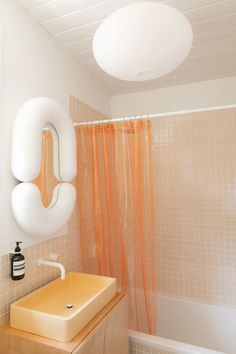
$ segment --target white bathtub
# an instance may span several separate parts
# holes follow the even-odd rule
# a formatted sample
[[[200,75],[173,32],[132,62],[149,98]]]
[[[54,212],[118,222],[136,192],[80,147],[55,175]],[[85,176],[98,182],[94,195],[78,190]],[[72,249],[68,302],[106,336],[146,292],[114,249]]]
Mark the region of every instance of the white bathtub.
[[[158,307],[157,316],[158,332],[159,336],[151,336],[138,332],[130,331],[130,342],[134,349],[136,342],[144,347],[159,348],[161,353],[166,351],[166,353],[185,354],[236,354],[236,309],[202,303],[159,295],[158,298]]]
[[[149,354],[152,352],[157,353],[153,350],[159,349],[161,354],[171,354],[169,353],[178,354],[226,354],[225,352],[221,352],[207,349],[202,347],[194,346],[161,337],[149,335],[139,332],[133,331],[129,331],[129,339],[130,343],[131,353],[140,354]]]

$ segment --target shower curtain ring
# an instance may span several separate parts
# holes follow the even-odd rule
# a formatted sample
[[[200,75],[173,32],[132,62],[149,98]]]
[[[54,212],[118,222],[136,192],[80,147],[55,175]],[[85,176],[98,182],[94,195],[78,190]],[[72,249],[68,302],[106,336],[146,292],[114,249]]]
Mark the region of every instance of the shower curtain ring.
[[[102,120],[100,118],[99,120],[99,130],[101,131],[102,124]]]
[[[132,123],[131,119],[131,115],[129,113],[128,120],[130,127]]]

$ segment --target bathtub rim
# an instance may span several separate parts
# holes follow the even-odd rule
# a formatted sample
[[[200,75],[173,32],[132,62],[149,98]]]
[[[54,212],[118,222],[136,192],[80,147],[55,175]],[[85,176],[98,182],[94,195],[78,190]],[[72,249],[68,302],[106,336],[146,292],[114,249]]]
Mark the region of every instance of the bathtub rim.
[[[166,338],[151,335],[144,333],[131,330],[129,330],[129,340],[133,340],[139,344],[148,345],[152,347],[169,351],[174,351],[174,354],[228,354],[224,352],[214,351],[216,350],[214,350],[201,347],[188,344],[181,342],[176,341]]]

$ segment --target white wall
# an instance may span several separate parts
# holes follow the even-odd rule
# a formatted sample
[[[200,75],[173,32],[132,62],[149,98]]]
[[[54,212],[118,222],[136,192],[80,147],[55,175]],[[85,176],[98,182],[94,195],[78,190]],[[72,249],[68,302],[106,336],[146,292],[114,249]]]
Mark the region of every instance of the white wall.
[[[236,104],[236,76],[231,77],[182,85],[134,93],[113,96],[111,102],[111,113],[113,117],[118,117],[130,115],[150,114],[196,109],[225,105]]]
[[[48,96],[56,100],[68,110],[68,97],[70,93],[105,114],[110,114],[110,98],[103,88],[84,71],[80,68],[78,64],[59,48],[47,34],[36,24],[30,18],[13,0],[0,0],[0,121],[1,125],[0,132],[0,254],[8,251],[8,243],[12,240],[21,240],[26,245],[40,241],[24,233],[16,224],[11,211],[10,202],[11,191],[16,183],[11,173],[10,166],[11,137],[14,118],[17,111],[24,101],[36,96]]]

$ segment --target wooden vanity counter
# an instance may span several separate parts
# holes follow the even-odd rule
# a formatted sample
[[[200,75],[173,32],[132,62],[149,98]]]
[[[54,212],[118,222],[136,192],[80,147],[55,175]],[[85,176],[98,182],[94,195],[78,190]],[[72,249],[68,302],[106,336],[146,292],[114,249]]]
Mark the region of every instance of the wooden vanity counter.
[[[127,298],[124,294],[117,293],[116,295],[88,324],[73,340],[68,343],[64,343],[11,328],[7,325],[0,326],[0,354],[66,354],[70,353],[77,354],[128,354],[128,313]]]

